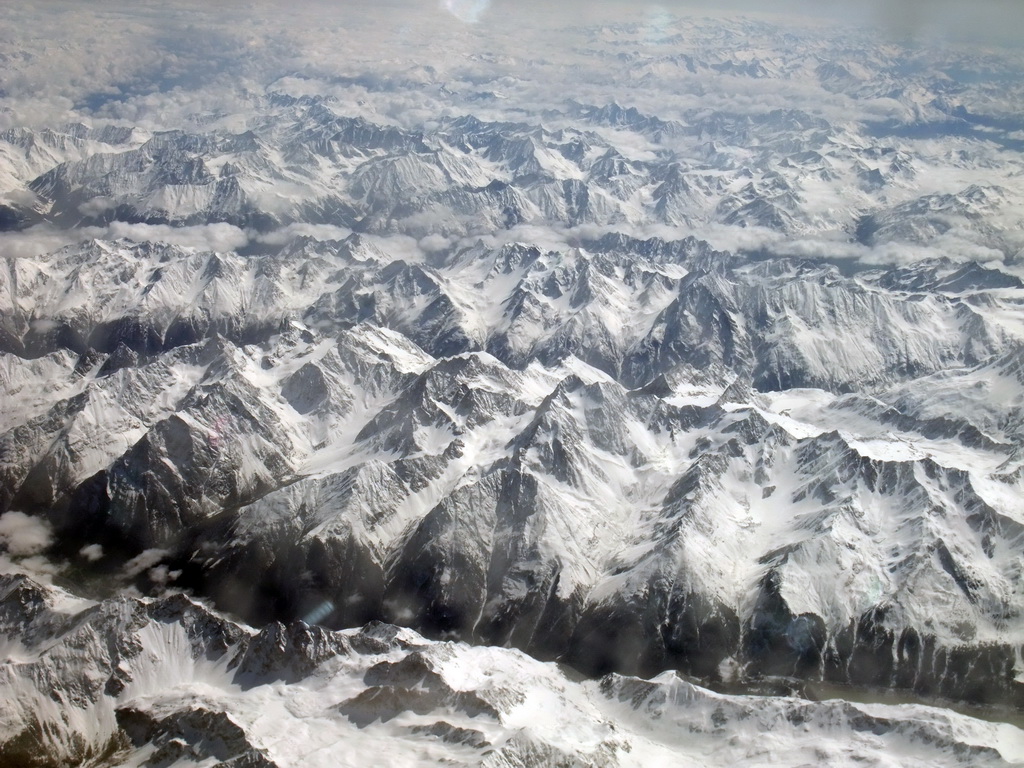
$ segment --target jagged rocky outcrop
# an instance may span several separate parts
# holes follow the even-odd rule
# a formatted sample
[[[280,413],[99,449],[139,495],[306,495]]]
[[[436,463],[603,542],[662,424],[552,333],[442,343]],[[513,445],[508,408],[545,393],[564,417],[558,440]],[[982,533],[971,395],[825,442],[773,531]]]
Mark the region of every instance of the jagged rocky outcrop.
[[[142,589],[164,586],[169,576],[256,623],[309,617],[334,628],[380,619],[475,642],[518,647],[544,658],[562,658],[590,671],[652,674],[669,667],[713,681],[733,664],[747,676],[788,676],[913,690],[958,699],[1017,702],[1021,571],[1014,554],[1024,540],[1020,509],[1020,340],[1005,322],[1021,291],[1005,271],[935,264],[848,276],[829,266],[781,259],[750,263],[691,238],[675,242],[610,235],[557,251],[521,244],[456,248],[417,262],[395,257],[362,235],[340,241],[301,240],[265,255],[215,254],[182,247],[98,241],[18,265],[10,351],[0,354],[6,390],[16,405],[2,424],[3,510],[38,516],[54,527],[60,553],[86,568],[128,569]],[[91,543],[104,549],[95,566],[77,552]],[[124,565],[140,555],[148,567]]]
[[[0,684],[4,711],[0,729],[0,759],[6,765],[216,765],[260,767],[362,765],[376,757],[422,765],[543,766],[561,764],[589,766],[637,766],[658,763],[754,765],[765,757],[762,733],[769,731],[777,745],[776,764],[798,766],[810,759],[873,761],[898,751],[903,765],[1009,766],[1020,756],[1014,728],[920,705],[908,707],[715,694],[668,673],[649,681],[614,674],[589,683],[569,679],[557,665],[538,662],[516,651],[426,640],[412,631],[379,623],[337,633],[306,625],[270,623],[258,632],[180,594],[154,599],[122,597],[95,603],[19,575],[0,576],[0,626],[8,643]]]

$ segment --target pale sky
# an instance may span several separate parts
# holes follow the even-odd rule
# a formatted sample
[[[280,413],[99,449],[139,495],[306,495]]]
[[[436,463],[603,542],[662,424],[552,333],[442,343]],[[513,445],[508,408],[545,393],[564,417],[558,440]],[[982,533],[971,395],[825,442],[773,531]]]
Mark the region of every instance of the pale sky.
[[[636,17],[658,7],[673,12],[689,8],[713,11],[735,10],[749,13],[809,15],[844,20],[864,25],[881,27],[898,39],[914,38],[920,41],[950,41],[1006,44],[1015,45],[1024,44],[1024,0],[775,0],[769,4],[761,0],[661,0],[657,2],[630,2],[624,3]],[[481,18],[534,8],[550,10],[552,3],[539,0],[439,0],[440,4],[462,8],[473,8]],[[623,7],[619,0],[598,0],[579,4],[561,3],[562,7],[583,18],[613,7]]]

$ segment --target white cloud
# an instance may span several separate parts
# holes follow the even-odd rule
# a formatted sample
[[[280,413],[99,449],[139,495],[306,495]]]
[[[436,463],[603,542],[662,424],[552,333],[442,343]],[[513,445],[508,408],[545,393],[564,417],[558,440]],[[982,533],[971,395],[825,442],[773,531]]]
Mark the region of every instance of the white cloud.
[[[257,242],[272,245],[283,245],[298,237],[310,237],[320,241],[333,240],[342,240],[351,235],[353,230],[347,228],[333,225],[323,224],[294,223],[268,233],[258,235],[253,239]]]
[[[99,544],[94,543],[94,544],[85,545],[79,550],[79,554],[89,562],[94,562],[103,558],[104,554],[102,546]]]
[[[166,586],[169,583],[176,580],[182,573],[180,570],[171,570],[165,565],[158,565],[148,571],[147,576],[154,584],[162,585]]]
[[[115,221],[105,227],[88,227],[66,230],[47,224],[36,225],[21,231],[0,232],[0,255],[17,258],[28,258],[54,252],[68,245],[93,239],[112,240],[125,238],[138,242],[164,242],[195,249],[228,252],[243,248],[249,243],[250,237],[245,231],[234,225],[223,223],[178,227],[162,224],[156,225]]]
[[[0,553],[0,573],[7,574],[19,574],[26,575],[43,584],[52,584],[54,576],[61,572],[61,567],[41,555],[37,555],[12,559],[8,553]]]
[[[115,221],[108,226],[103,237],[109,239],[126,238],[139,242],[147,241],[164,242],[186,247],[223,252],[241,249],[249,243],[249,236],[241,229],[231,224],[223,223],[178,227],[162,224],[155,225],[139,223],[128,223]]]
[[[451,245],[451,240],[439,234],[432,234],[421,238],[418,242],[419,249],[426,253],[432,253],[444,251]]]
[[[145,550],[141,553],[127,562],[123,568],[124,575],[129,578],[133,578],[157,566],[163,558],[169,554],[167,550],[153,548]]]
[[[41,554],[52,542],[53,529],[44,519],[30,516],[18,511],[10,511],[0,516],[0,544],[11,557],[26,557]]]
[[[47,224],[39,224],[21,231],[0,232],[0,255],[15,258],[29,258],[56,251],[67,245],[89,239],[89,235],[81,230],[61,230]]]
[[[45,8],[23,3],[0,22],[0,53],[11,57],[3,88],[9,93],[0,120],[15,124],[55,121],[89,114],[121,119],[155,130],[198,126],[235,131],[254,125],[253,107],[264,100],[266,86],[295,94],[328,94],[337,98],[336,112],[421,129],[450,113],[559,126],[560,120],[540,113],[546,107],[562,107],[568,97],[596,105],[615,100],[666,119],[685,119],[691,109],[753,115],[777,108],[803,109],[838,121],[909,117],[935,94],[877,87],[864,97],[825,91],[810,72],[829,46],[808,47],[806,66],[763,78],[718,73],[706,67],[693,74],[678,66],[661,67],[661,59],[706,43],[690,32],[700,28],[692,3],[552,4],[506,0],[445,0],[439,3],[391,2],[383,15],[377,8],[353,7],[345,14],[325,14],[331,3],[300,2],[283,11],[275,5],[260,5],[244,20],[219,5],[182,0],[171,4],[107,2],[102,20],[109,35],[95,36],[96,7],[55,0]],[[115,222],[106,227],[63,232],[44,226],[0,234],[0,254],[34,256],[89,237],[160,241],[206,250],[238,250],[253,241],[276,246],[302,234],[321,239],[344,239],[351,231],[331,225],[293,224],[268,234],[256,234],[225,223],[182,227]],[[795,239],[770,230],[709,225],[694,232],[656,224],[605,227],[643,237],[679,238],[691,233],[729,251],[770,248],[795,255],[816,253],[871,263],[929,256],[940,248],[953,258],[995,260],[1002,254],[964,233],[952,233],[924,248],[896,244],[869,249],[821,236]],[[651,161],[667,150],[678,150],[683,162],[699,162],[689,141],[659,145],[631,131],[593,127],[630,159]],[[704,62],[746,57],[776,58],[771,27],[755,14],[754,38],[722,43]],[[841,4],[791,1],[772,6],[777,12],[817,12],[888,24],[875,0]],[[520,239],[558,247],[597,229],[551,227],[540,225],[487,235],[496,243]],[[450,240],[437,233],[419,239],[383,238],[384,249],[414,259],[448,246]],[[802,23],[791,46],[811,45],[819,34],[842,42],[847,39],[821,21]],[[580,25],[622,19],[625,10],[637,30],[610,26],[593,38]],[[61,37],[25,38],[14,33],[44,22]],[[100,196],[79,206],[84,215],[109,211],[114,201]],[[1010,7],[996,0],[980,0],[978,14],[991,16]],[[470,103],[468,93],[499,90],[506,98]],[[927,8],[920,1],[891,4],[921,18]],[[762,4],[728,1],[715,7],[757,12]],[[934,15],[955,16],[956,3],[936,0]],[[611,47],[598,56],[601,41],[623,43],[622,49]],[[620,50],[631,53],[621,61],[612,55]],[[340,44],[357,38],[360,46]]]
[[[117,207],[117,202],[111,198],[103,196],[97,196],[78,205],[78,211],[84,216],[91,217],[98,216]]]

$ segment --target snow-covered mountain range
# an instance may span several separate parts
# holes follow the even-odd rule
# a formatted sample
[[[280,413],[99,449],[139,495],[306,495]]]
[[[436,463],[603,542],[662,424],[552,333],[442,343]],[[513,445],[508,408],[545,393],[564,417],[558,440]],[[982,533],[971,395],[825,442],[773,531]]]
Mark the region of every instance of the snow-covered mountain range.
[[[854,238],[867,248],[887,244],[945,247],[983,256],[1013,256],[1021,247],[1020,159],[989,142],[967,140],[956,134],[933,146],[901,137],[893,128],[875,137],[876,123],[825,120],[799,108],[776,109],[754,116],[695,107],[669,122],[613,102],[599,107],[570,102],[543,112],[543,119],[482,120],[472,115],[442,118],[425,131],[350,116],[335,98],[270,92],[253,100],[246,130],[139,131],[110,125],[98,131],[77,123],[54,131],[10,130],[0,136],[7,227],[49,221],[65,226],[101,227],[114,221],[175,226],[224,223],[266,234],[292,224],[342,226],[362,232],[451,239],[488,234],[520,225],[636,229],[658,226],[704,231],[734,228],[789,238]]]
[[[93,604],[20,576],[0,576],[0,623],[6,635],[3,713],[8,739],[3,752],[8,765],[35,765],[44,750],[53,764],[273,766],[367,765],[386,757],[395,766],[611,766],[836,765],[977,766],[1014,766],[1024,753],[1020,729],[925,706],[870,704],[715,694],[668,671],[648,681],[616,674],[581,681],[553,663],[542,663],[514,650],[426,640],[411,630],[379,623],[337,633],[303,624],[269,624],[258,631],[232,621],[180,594],[155,600],[124,598]]]
[[[95,242],[17,264],[3,279],[14,306],[3,370],[11,408],[4,425],[4,509],[44,515],[75,548],[98,543],[124,558],[152,552],[152,564],[254,621],[299,618],[322,602],[335,606],[320,620],[339,627],[377,618],[600,668],[653,672],[670,666],[715,678],[726,661],[758,671],[940,691],[954,697],[1014,697],[1020,614],[1024,328],[1010,321],[1024,293],[1009,272],[936,263],[843,276],[834,267],[782,259],[751,263],[692,240],[670,242],[609,236],[556,252],[514,243],[492,250],[481,244],[410,263],[354,235],[343,241],[296,240],[274,255],[215,254],[169,245]],[[986,668],[984,691],[964,670]]]
[[[168,764],[299,765],[334,759],[333,743],[350,745],[349,765],[394,742],[397,764],[578,765],[752,763],[785,750],[788,764],[886,764],[885,749],[916,765],[1003,765],[1022,759],[1021,732],[937,709],[736,696],[735,691],[896,691],[935,703],[1024,707],[1024,200],[1019,52],[902,45],[825,25],[667,16],[536,29],[528,40],[561,40],[559,54],[523,56],[528,44],[482,23],[465,49],[439,50],[415,36],[394,58],[371,58],[394,44],[366,30],[366,48],[338,55],[312,27],[302,33],[322,58],[306,62],[257,30],[233,56],[250,63],[233,85],[188,74],[193,48],[175,54],[182,81],[146,90],[125,77],[86,93],[77,79],[58,96],[76,105],[59,122],[20,118],[47,57],[11,54],[0,148],[0,559],[0,641],[7,643],[0,756],[12,764]],[[266,718],[285,718],[292,737],[268,739]],[[91,38],[73,43],[103,63],[105,45]],[[544,706],[551,723],[529,723],[527,709]]]

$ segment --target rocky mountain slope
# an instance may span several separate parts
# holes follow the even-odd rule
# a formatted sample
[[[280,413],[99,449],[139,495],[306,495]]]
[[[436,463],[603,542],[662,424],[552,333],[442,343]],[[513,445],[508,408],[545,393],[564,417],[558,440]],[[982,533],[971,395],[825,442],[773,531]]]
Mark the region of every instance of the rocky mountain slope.
[[[479,244],[417,262],[395,258],[355,234],[342,242],[299,241],[269,255],[214,254],[173,246],[98,241],[16,264],[4,277],[12,302],[3,372],[12,407],[4,425],[4,510],[45,516],[64,541],[110,549],[109,567],[147,551],[156,567],[254,621],[297,619],[324,602],[332,606],[319,621],[341,627],[377,618],[606,670],[652,673],[671,667],[715,679],[727,660],[747,671],[906,687],[961,698],[1016,700],[1021,576],[1021,340],[1024,328],[1009,322],[1024,295],[1013,275],[993,269],[951,270],[941,263],[844,277],[835,268],[789,260],[750,263],[693,240],[670,242],[609,236],[556,252],[516,243],[495,249]]]
[[[631,766],[668,763],[687,766],[772,764],[794,766],[823,761],[836,765],[886,765],[895,753],[905,766],[1010,766],[1024,753],[1020,730],[933,708],[715,694],[667,672],[649,681],[612,674],[591,682],[571,679],[555,664],[538,662],[516,651],[426,640],[410,630],[379,623],[337,633],[304,624],[269,624],[259,631],[233,622],[181,594],[151,601],[125,597],[93,604],[20,576],[0,576],[0,623],[5,635],[6,664],[1,682],[4,731],[0,747],[6,766],[61,764],[284,766],[362,766],[385,755],[393,765],[517,766],[522,765]]]

